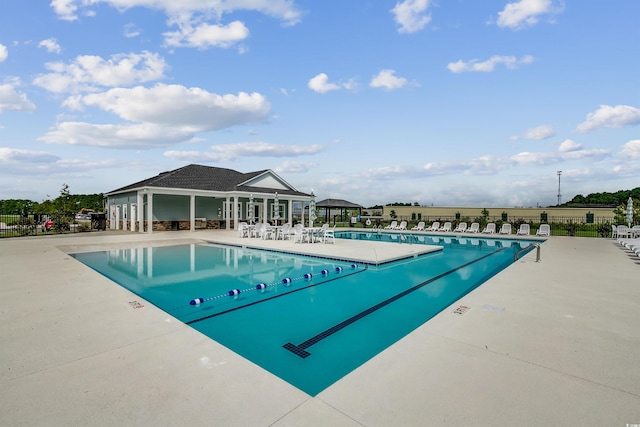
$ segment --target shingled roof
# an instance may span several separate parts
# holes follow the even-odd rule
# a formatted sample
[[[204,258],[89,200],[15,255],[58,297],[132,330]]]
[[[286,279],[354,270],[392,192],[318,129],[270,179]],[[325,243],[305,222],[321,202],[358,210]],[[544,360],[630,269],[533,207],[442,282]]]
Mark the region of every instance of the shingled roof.
[[[218,192],[242,191],[260,193],[273,193],[275,189],[244,185],[247,181],[260,175],[269,172],[269,170],[263,170],[246,173],[242,173],[231,169],[221,168],[192,164],[171,171],[163,172],[156,176],[114,190],[106,194],[121,193],[147,187],[167,188],[191,190],[220,191]],[[292,188],[291,190],[277,190],[279,194],[309,196]]]
[[[350,209],[358,208],[362,208],[362,206],[342,199],[326,199],[316,203],[316,207],[321,208],[352,208]]]

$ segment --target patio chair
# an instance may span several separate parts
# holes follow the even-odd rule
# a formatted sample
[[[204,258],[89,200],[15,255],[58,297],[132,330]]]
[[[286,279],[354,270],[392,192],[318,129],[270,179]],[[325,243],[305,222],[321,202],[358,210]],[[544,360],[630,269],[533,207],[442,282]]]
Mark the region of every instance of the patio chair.
[[[529,235],[530,233],[530,225],[528,224],[523,224],[525,223],[521,224],[516,234],[519,235]]]
[[[612,233],[611,238],[614,239],[612,238],[617,238],[618,236],[617,232],[617,228],[616,225],[612,225]]]
[[[384,227],[384,229],[395,229],[395,226],[396,228],[398,224],[397,221],[393,220],[390,224]]]
[[[245,222],[240,222],[238,227],[237,234],[239,235],[237,236],[242,238],[249,237],[249,227],[247,223]]]
[[[550,235],[550,225],[548,224],[541,224],[539,228],[536,233],[536,236],[544,236],[549,237]]]
[[[276,234],[276,229],[269,224],[263,224],[262,229],[261,227],[260,237],[264,240],[272,239],[275,238]]]
[[[293,239],[294,243],[303,243],[307,235],[304,230],[304,228],[302,224],[296,224],[294,227],[294,235]]]
[[[394,229],[396,230],[406,230],[407,225],[407,221],[401,221],[399,225]]]
[[[499,234],[506,234],[510,235],[512,231],[512,228],[510,223],[504,223],[501,228],[499,232]]]
[[[496,230],[496,226],[495,223],[488,223],[484,229],[483,229],[482,233],[487,234],[494,234]]]
[[[467,229],[467,224],[466,222],[462,222],[452,231],[457,232],[465,232]]]
[[[471,233],[477,233],[481,230],[479,228],[480,226],[478,222],[473,222],[470,226],[466,231],[466,232]]]
[[[411,228],[411,230],[416,231],[424,231],[425,229],[425,223],[424,221],[420,221],[417,225]]]
[[[450,232],[451,230],[452,223],[447,221],[443,225],[438,231],[445,232]]]
[[[432,225],[424,230],[426,231],[438,231],[440,227],[440,222],[436,221],[435,221],[431,224]]]
[[[333,228],[327,228],[323,230],[322,238],[322,242],[326,244],[328,239],[331,239],[333,244],[335,244],[335,228],[336,226],[334,224]]]
[[[289,239],[291,231],[291,224],[289,223],[285,223],[284,225],[277,229],[276,234],[276,240],[279,239],[285,240]]]
[[[624,225],[618,225],[616,229],[618,238],[622,238],[622,237],[626,238],[631,236],[631,230],[628,226]]]

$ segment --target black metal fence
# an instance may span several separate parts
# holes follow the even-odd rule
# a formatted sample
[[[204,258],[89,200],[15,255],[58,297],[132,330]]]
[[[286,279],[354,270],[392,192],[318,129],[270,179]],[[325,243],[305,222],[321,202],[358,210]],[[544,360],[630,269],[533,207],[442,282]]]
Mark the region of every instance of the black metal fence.
[[[79,219],[67,217],[58,218],[53,216],[36,214],[22,215],[0,213],[0,238],[55,234],[62,234],[95,231],[104,231],[106,228],[106,216],[103,214],[91,214],[90,217]]]

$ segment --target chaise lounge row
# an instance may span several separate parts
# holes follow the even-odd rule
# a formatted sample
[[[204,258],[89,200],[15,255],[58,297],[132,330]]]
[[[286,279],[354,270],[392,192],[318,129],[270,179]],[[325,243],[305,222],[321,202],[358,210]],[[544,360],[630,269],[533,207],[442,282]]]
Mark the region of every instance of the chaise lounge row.
[[[474,222],[468,227],[467,222],[461,222],[456,228],[452,230],[452,223],[448,221],[441,226],[439,221],[434,221],[429,227],[425,227],[425,221],[420,221],[417,225],[411,228],[411,231],[442,232],[455,232],[480,233],[480,223]],[[390,230],[407,230],[407,222],[402,220],[400,224],[393,220],[389,225],[383,228]],[[539,236],[550,237],[550,226],[547,224],[541,224],[535,235]],[[530,235],[530,225],[525,223],[520,225],[519,229],[517,230],[516,235]],[[512,227],[510,223],[504,223],[497,234],[508,235],[512,234]],[[481,233],[486,234],[496,234],[496,223],[488,223]]]

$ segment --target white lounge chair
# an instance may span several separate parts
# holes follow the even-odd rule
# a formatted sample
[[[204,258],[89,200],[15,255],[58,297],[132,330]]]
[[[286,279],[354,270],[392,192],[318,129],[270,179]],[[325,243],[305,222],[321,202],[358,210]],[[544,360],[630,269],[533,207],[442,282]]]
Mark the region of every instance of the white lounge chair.
[[[384,227],[384,229],[394,229],[396,228],[398,224],[397,221],[393,220],[390,224]]]
[[[519,228],[516,234],[519,235],[529,235],[530,233],[530,225],[528,224],[524,224],[524,223],[519,226]]]
[[[425,229],[425,223],[424,221],[420,221],[417,225],[411,228],[411,230],[416,231],[424,231]]]
[[[550,225],[548,224],[541,224],[539,228],[536,233],[536,236],[544,236],[549,237],[550,235]]]
[[[512,231],[512,228],[510,223],[504,223],[501,228],[499,232],[499,234],[505,234],[510,235]]]
[[[452,231],[457,232],[465,232],[467,229],[467,224],[466,222],[462,222]]]
[[[614,239],[612,238],[616,238],[618,237],[617,233],[617,229],[616,225],[612,225],[612,233],[611,238]]]
[[[481,230],[479,228],[480,226],[478,222],[473,222],[470,226],[466,231],[466,232],[471,233],[477,233]]]
[[[401,221],[399,225],[394,229],[396,230],[406,230],[407,226],[407,221]]]
[[[425,229],[427,231],[438,231],[440,227],[440,222],[436,221],[432,223],[431,226]]]
[[[445,232],[450,232],[451,230],[452,223],[447,221],[443,225],[438,231]]]
[[[484,229],[483,229],[482,233],[487,234],[494,234],[496,230],[496,226],[495,223],[488,223]]]

